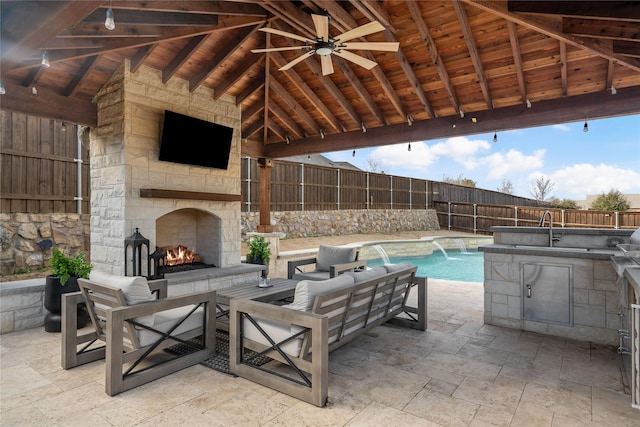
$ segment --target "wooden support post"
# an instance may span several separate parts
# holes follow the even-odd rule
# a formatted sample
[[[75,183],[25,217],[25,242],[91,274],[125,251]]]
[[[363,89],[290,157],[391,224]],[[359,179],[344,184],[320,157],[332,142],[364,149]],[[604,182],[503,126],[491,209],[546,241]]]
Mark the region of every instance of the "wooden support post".
[[[260,207],[260,222],[258,226],[257,231],[261,233],[270,233],[274,231],[274,228],[271,224],[270,218],[271,180],[271,176],[272,160],[269,158],[258,158],[259,171],[260,191],[259,203]]]

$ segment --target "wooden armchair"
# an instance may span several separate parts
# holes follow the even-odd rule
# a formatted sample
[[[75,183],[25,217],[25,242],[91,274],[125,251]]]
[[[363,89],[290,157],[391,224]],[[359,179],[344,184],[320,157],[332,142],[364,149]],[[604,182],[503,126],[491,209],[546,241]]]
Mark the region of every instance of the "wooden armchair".
[[[64,295],[62,305],[62,367],[66,369],[105,358],[106,372],[105,392],[111,396],[162,377],[212,357],[215,353],[215,323],[216,301],[215,291],[198,292],[182,296],[167,298],[167,280],[148,281],[142,277],[113,276],[97,272],[91,274],[90,280],[78,279],[81,291]],[[92,331],[77,330],[77,305],[85,302],[93,327]],[[164,350],[181,343],[179,351],[168,351]],[[157,297],[152,296],[152,291],[157,292]],[[104,345],[96,345],[101,340]]]
[[[325,245],[320,245],[317,256],[288,262],[288,278],[295,280],[326,280],[334,277],[346,271],[352,271],[366,268],[366,261],[358,261],[359,248],[351,247],[341,247]],[[315,269],[311,271],[303,271],[302,266],[315,265]]]

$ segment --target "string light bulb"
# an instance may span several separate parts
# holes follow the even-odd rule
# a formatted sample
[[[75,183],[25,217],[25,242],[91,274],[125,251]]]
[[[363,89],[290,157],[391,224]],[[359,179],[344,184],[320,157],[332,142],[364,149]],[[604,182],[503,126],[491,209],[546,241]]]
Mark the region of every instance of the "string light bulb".
[[[411,145],[409,142],[408,147],[408,151],[411,152]]]
[[[4,95],[6,92],[4,85],[4,84],[1,80],[0,83],[0,95]]]
[[[361,122],[361,128],[363,133],[366,133],[367,131],[367,130],[366,126],[364,122]]]
[[[586,118],[585,121],[583,128],[583,132],[588,132],[589,130],[587,120]]]
[[[497,143],[498,139],[497,134],[497,129],[494,133],[493,138],[493,142],[496,143]]]
[[[31,91],[33,95],[37,95],[38,93],[38,91],[35,85],[33,87],[32,85]]]
[[[112,31],[115,29],[116,25],[115,26],[114,14],[111,5],[112,5],[111,0],[110,0],[109,5],[109,7],[106,12],[106,17],[105,22],[104,24],[106,29]]]
[[[50,67],[50,63],[48,54],[46,50],[44,51],[43,52],[41,58],[41,65],[46,68],[48,68]]]
[[[352,153],[352,157],[355,157],[356,153],[356,152],[355,148]]]

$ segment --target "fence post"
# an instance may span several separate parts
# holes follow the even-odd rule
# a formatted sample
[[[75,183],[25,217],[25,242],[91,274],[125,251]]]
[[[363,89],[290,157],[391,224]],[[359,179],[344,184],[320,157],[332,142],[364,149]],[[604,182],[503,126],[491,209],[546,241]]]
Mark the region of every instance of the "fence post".
[[[301,211],[305,211],[305,200],[304,196],[305,190],[304,192],[305,173],[304,164],[300,164],[301,168],[301,180],[300,184],[301,194]]]
[[[251,212],[251,195],[252,197],[251,188],[251,159],[250,157],[246,157],[247,168],[246,189],[247,195],[247,199],[246,203],[247,205],[246,209],[247,212]]]
[[[412,181],[410,177],[409,180],[409,209],[412,210]]]
[[[473,231],[474,229],[474,234],[477,234],[477,204],[474,203],[473,206],[473,216],[474,224]]]
[[[615,218],[615,224],[614,228],[617,229],[619,229],[619,212],[617,211],[614,212]]]
[[[518,225],[518,206],[514,206],[515,211],[514,226],[517,227]]]
[[[564,228],[565,226],[565,211],[563,208],[561,211],[561,227]]]
[[[338,167],[337,172],[337,210],[340,210],[341,194],[341,177],[340,170]]]
[[[391,175],[389,175],[389,179],[390,179],[389,183],[390,193],[390,209],[393,209],[393,176]]]
[[[448,230],[451,230],[451,203],[449,200],[448,205]]]
[[[74,158],[74,162],[76,162],[77,166],[77,196],[73,199],[77,201],[77,213],[82,215],[82,203],[83,199],[82,194],[82,166],[83,162],[82,157],[82,147],[81,134],[78,126],[75,126],[76,132],[77,154],[77,158]]]
[[[367,171],[366,176],[366,204],[367,210],[371,209],[370,198],[370,175]]]

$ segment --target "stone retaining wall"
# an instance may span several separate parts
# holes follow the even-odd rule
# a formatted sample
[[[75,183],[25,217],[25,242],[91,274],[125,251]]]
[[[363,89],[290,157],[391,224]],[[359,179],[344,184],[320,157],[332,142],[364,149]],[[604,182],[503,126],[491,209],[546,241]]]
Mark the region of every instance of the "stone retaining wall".
[[[48,244],[58,247],[66,254],[73,255],[83,252],[89,255],[90,242],[89,215],[67,214],[40,214],[18,213],[11,214],[1,213],[0,218],[0,274],[4,275],[37,270],[48,267],[52,252],[50,248],[43,250]],[[276,226],[276,231],[283,233],[285,238],[291,239],[315,236],[356,234],[361,233],[387,233],[403,231],[439,229],[437,215],[434,210],[334,210],[336,211],[277,212],[271,213],[271,223]],[[259,212],[250,212],[241,214],[241,233],[244,240],[248,232],[255,232],[259,221]],[[124,249],[124,239],[122,243]]]

